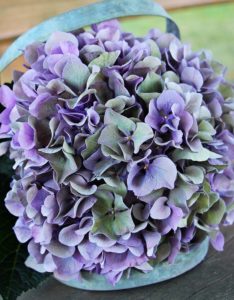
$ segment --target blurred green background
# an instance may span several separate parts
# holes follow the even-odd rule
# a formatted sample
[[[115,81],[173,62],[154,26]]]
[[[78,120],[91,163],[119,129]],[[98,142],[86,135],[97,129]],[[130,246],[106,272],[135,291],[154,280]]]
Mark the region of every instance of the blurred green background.
[[[234,83],[234,3],[227,3],[225,4],[221,4],[190,8],[175,11],[170,13],[179,26],[181,31],[182,40],[191,44],[193,50],[208,49],[212,51],[214,58],[228,67],[227,77]],[[165,23],[162,19],[154,17],[139,17],[139,18],[123,20],[122,25],[123,29],[130,31],[140,36],[147,33],[150,28],[157,27],[164,31]]]

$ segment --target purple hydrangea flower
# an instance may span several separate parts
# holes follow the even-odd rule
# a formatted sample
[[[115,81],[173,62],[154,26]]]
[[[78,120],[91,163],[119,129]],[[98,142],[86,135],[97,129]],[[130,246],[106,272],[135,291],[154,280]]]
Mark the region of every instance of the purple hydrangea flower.
[[[176,166],[174,164],[169,158],[162,156],[157,156],[152,162],[147,158],[138,162],[129,167],[129,172],[127,180],[128,188],[131,192],[132,190],[136,196],[144,196],[150,193],[154,190],[157,190],[163,188],[173,189],[177,174]]]
[[[149,105],[149,113],[146,117],[144,121],[157,131],[156,139],[156,143],[163,146],[171,146],[179,148],[183,147],[183,143],[187,144],[190,148],[199,147],[199,142],[196,138],[196,122],[191,114],[185,109],[186,105],[184,100],[179,93],[174,90],[167,90],[163,91],[157,99],[151,101]]]

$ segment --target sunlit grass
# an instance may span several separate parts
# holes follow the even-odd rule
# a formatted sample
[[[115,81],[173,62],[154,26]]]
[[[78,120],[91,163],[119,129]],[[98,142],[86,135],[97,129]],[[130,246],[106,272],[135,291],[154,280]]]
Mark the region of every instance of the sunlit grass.
[[[212,5],[201,7],[185,9],[173,12],[171,14],[179,26],[180,28],[183,41],[191,43],[194,50],[197,50],[202,48],[209,49],[213,52],[214,58],[225,64],[228,68],[228,77],[234,82],[234,7],[234,3],[226,4]],[[151,28],[156,27],[162,29],[165,27],[162,19],[155,17],[139,17],[139,18],[123,20],[122,25],[124,29],[133,32],[137,35],[143,35]]]

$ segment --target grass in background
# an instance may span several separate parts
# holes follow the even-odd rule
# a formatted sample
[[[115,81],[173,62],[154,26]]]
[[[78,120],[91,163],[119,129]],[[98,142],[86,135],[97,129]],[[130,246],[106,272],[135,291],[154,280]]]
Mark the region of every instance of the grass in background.
[[[193,49],[193,50],[208,49],[212,51],[215,59],[219,61],[228,67],[228,72],[227,77],[234,82],[234,8],[234,3],[227,4],[211,5],[207,6],[184,9],[170,13],[179,26],[181,32],[182,40],[191,44]],[[130,31],[140,36],[146,34],[150,28],[157,27],[164,31],[165,24],[162,19],[155,17],[139,17],[139,18],[123,20],[122,25],[123,29]]]

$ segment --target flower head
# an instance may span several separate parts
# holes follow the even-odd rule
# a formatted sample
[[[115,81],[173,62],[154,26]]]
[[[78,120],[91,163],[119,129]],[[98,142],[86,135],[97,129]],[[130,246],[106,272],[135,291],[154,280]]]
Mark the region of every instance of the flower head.
[[[103,275],[114,285],[123,274],[133,268],[146,272],[152,271],[152,263],[168,260],[172,264],[181,248],[188,249],[206,235],[210,236],[211,244],[218,250],[223,250],[224,238],[220,231],[220,224],[231,225],[234,220],[233,162],[234,136],[234,88],[224,78],[225,69],[205,52],[194,52],[171,34],[164,34],[154,29],[145,37],[137,38],[132,34],[122,32],[118,22],[114,20],[91,26],[91,30],[82,30],[75,34],[62,32],[54,32],[45,43],[38,42],[28,46],[24,53],[27,67],[24,72],[17,72],[12,90],[6,85],[0,86],[1,122],[0,137],[4,141],[0,146],[0,155],[7,153],[14,162],[15,175],[4,203],[10,213],[18,218],[13,230],[21,243],[28,243],[29,257],[26,264],[31,267],[43,269],[61,280],[80,279],[80,272],[91,272]]]

